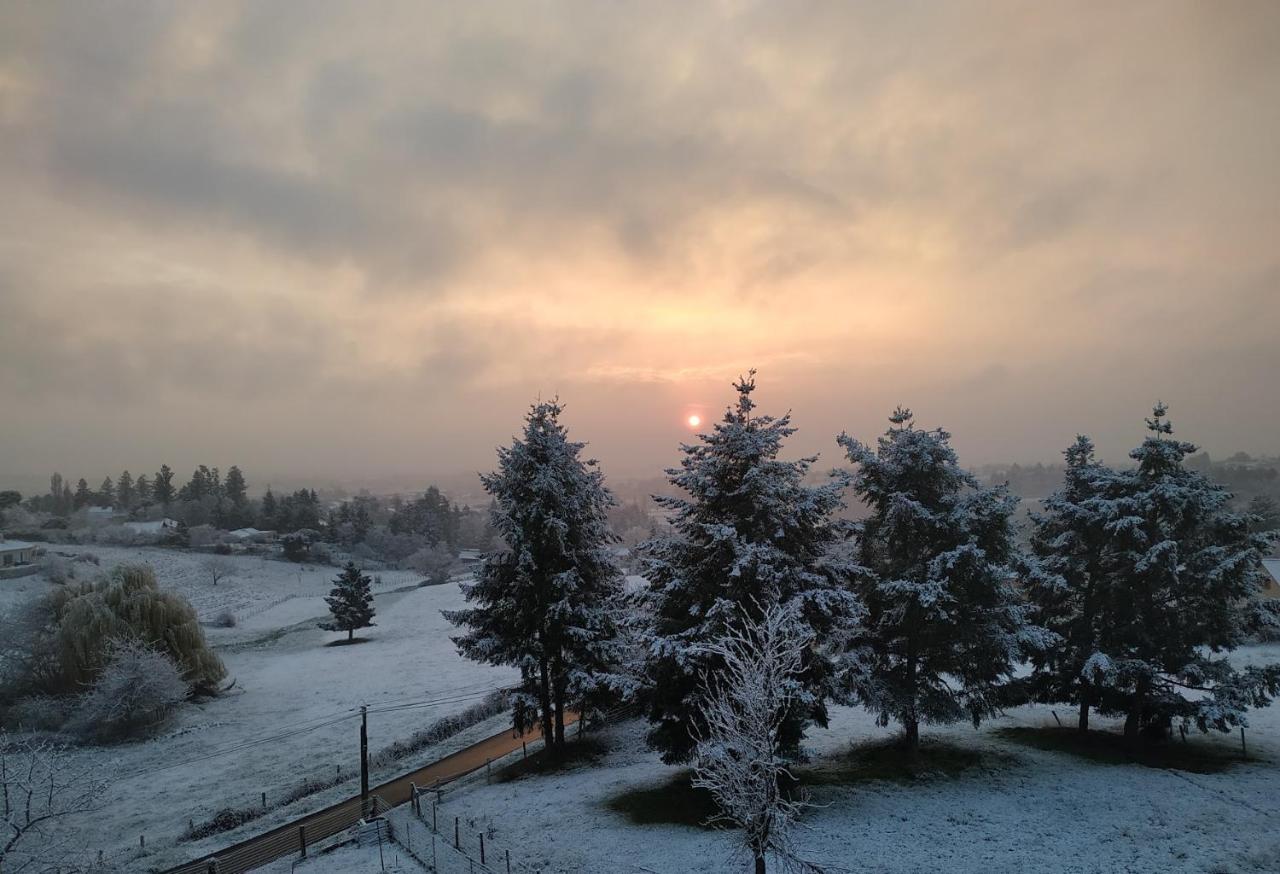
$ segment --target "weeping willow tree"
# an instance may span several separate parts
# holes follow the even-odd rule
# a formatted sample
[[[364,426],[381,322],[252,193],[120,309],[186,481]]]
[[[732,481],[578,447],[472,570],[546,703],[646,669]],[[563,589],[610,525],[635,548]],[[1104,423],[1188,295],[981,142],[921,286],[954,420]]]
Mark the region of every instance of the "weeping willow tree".
[[[169,655],[179,666],[184,681],[197,693],[212,693],[226,674],[225,666],[207,644],[192,605],[178,594],[160,591],[152,567],[144,564],[123,564],[96,580],[63,587],[50,595],[52,650],[57,662],[57,692],[82,691],[98,677],[110,658],[113,642],[133,640]]]

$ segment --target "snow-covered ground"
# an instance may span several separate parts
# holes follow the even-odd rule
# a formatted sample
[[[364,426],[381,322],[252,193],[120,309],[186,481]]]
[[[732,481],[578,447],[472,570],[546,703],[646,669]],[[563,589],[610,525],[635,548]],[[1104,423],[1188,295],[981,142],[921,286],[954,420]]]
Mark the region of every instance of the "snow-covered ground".
[[[402,874],[426,874],[428,869],[422,867],[394,843],[385,844],[381,848],[375,845],[361,847],[354,843],[346,843],[328,852],[311,854],[306,861],[299,861],[294,857],[284,858],[257,870],[262,874],[380,874],[384,871]]]
[[[145,833],[148,850],[128,867],[138,871],[199,856],[355,792],[353,781],[273,812],[235,831],[194,843],[174,843],[190,818],[201,822],[219,808],[249,806],[267,791],[268,801],[304,777],[358,771],[358,719],[350,718],[269,742],[244,744],[351,715],[356,706],[430,700],[455,690],[478,690],[511,681],[512,673],[469,663],[457,656],[439,611],[463,604],[457,584],[413,589],[414,574],[384,571],[377,593],[377,627],[360,632],[369,642],[327,648],[339,636],[316,628],[335,568],[309,568],[239,556],[236,575],[214,587],[200,570],[201,557],[157,549],[93,548],[104,568],[121,560],[149,560],[163,585],[184,593],[207,622],[229,609],[238,619],[234,628],[205,628],[236,681],[230,694],[185,709],[164,736],[144,743],[85,749],[115,780],[102,812],[73,822],[75,840],[88,851],[134,848]],[[1255,713],[1248,734],[1250,761],[1210,774],[1101,763],[1019,744],[998,733],[1009,726],[1054,724],[1048,708],[1027,706],[975,730],[966,725],[929,729],[924,736],[983,754],[981,762],[956,776],[814,787],[817,808],[806,814],[798,843],[810,858],[850,869],[882,872],[1185,871],[1243,874],[1280,871],[1280,707]],[[478,780],[445,795],[441,822],[460,816],[468,831],[486,830],[493,850],[511,849],[514,871],[526,872],[736,872],[748,869],[743,859],[733,860],[736,834],[678,825],[638,825],[608,805],[619,793],[663,786],[678,772],[643,747],[643,726],[633,720],[605,732],[610,751],[596,767],[490,785]],[[807,744],[818,768],[856,745],[891,735],[861,709],[833,708],[831,727],[811,732]],[[379,871],[383,862],[417,872],[408,855],[346,846],[298,865],[299,873]],[[471,701],[377,714],[369,720],[372,751]],[[388,770],[388,777],[501,729],[505,721],[498,717]],[[0,614],[46,590],[42,577],[0,583]],[[1241,661],[1280,661],[1280,645],[1241,652]],[[1240,739],[1235,735],[1199,741],[1235,752]]]
[[[224,696],[185,707],[161,737],[138,743],[83,749],[77,755],[95,758],[113,782],[101,812],[71,822],[77,844],[90,852],[138,846],[140,836],[146,835],[146,866],[185,861],[359,791],[355,780],[271,813],[237,830],[193,843],[174,844],[190,819],[200,823],[220,808],[256,805],[266,791],[268,803],[305,777],[359,774],[358,708],[470,696],[464,700],[370,715],[369,748],[372,753],[447,714],[470,706],[487,690],[511,682],[514,672],[463,661],[449,638],[452,628],[439,611],[464,606],[458,583],[411,589],[421,577],[406,571],[381,572],[381,585],[375,584],[376,626],[357,633],[367,641],[353,646],[325,646],[344,637],[316,627],[328,613],[323,598],[338,570],[235,556],[236,574],[214,586],[199,567],[204,556],[159,549],[94,547],[55,547],[60,552],[86,551],[99,555],[103,569],[122,561],[147,561],[155,567],[160,586],[179,591],[193,603],[202,621],[211,621],[228,609],[238,617],[234,628],[205,627],[206,635],[225,662],[235,686]],[[384,772],[387,778],[501,729],[502,718],[477,726]],[[0,612],[45,591],[50,584],[38,576],[0,582]],[[295,730],[299,733],[274,740],[263,740]]]
[[[1108,764],[1026,746],[999,736],[1001,727],[1054,725],[1049,708],[1025,706],[976,730],[967,724],[926,730],[924,742],[941,741],[982,754],[982,761],[954,776],[814,787],[814,802],[821,806],[808,812],[798,833],[799,847],[811,859],[851,871],[898,872],[1221,872],[1227,874],[1280,871],[1280,709],[1254,713],[1248,735],[1250,761],[1210,774],[1165,770],[1134,764]],[[733,858],[738,834],[677,825],[638,825],[609,807],[610,800],[630,790],[663,787],[678,771],[643,748],[644,725],[632,720],[605,732],[610,751],[599,766],[490,785],[476,784],[447,796],[441,814],[491,826],[493,846],[510,847],[521,872],[700,872],[725,874],[750,870],[747,859]],[[816,768],[833,761],[853,745],[891,737],[862,709],[834,708],[830,728],[812,732],[807,743]],[[1198,740],[1231,755],[1239,751],[1239,735]],[[1246,654],[1280,660],[1280,646]]]

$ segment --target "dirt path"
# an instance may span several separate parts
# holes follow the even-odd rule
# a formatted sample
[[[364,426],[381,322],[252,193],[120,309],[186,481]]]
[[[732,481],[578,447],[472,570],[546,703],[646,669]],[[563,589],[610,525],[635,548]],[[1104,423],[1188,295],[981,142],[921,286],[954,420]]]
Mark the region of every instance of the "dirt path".
[[[164,874],[240,874],[285,855],[301,852],[304,840],[308,846],[347,829],[361,818],[361,798],[355,796],[206,857],[168,870]],[[541,731],[535,728],[518,736],[512,729],[496,734],[409,773],[370,788],[370,793],[393,807],[405,803],[410,799],[413,785],[425,789],[444,784],[485,767],[489,763],[521,749],[522,745],[541,740]],[[578,715],[571,713],[565,715],[567,725],[576,721]]]

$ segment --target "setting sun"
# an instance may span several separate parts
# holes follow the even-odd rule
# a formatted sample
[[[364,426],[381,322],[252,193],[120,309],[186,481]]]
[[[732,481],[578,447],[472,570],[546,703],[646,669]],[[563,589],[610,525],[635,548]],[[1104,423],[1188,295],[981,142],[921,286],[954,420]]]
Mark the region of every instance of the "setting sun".
[[[687,423],[690,427],[695,428],[701,425],[701,417],[697,414],[693,414],[687,417]]]

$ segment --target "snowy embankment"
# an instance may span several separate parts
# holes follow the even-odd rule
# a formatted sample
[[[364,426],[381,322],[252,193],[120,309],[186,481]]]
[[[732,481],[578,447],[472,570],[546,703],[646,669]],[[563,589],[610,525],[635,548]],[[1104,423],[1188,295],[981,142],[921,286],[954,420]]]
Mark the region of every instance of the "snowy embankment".
[[[1191,773],[1125,763],[1101,762],[1021,744],[999,732],[1017,726],[1053,726],[1055,722],[1048,707],[1023,707],[976,730],[967,724],[924,731],[925,749],[943,742],[975,760],[957,773],[909,780],[818,780],[812,788],[816,808],[806,813],[797,836],[802,852],[814,860],[851,871],[898,872],[1068,872],[1177,871],[1234,874],[1280,871],[1280,828],[1276,820],[1280,788],[1280,709],[1253,713],[1248,736],[1250,760],[1216,773]],[[749,860],[734,859],[737,834],[685,825],[638,824],[611,806],[619,797],[638,790],[665,789],[681,769],[664,765],[643,744],[644,725],[633,720],[604,733],[610,751],[596,766],[474,787],[447,796],[440,814],[490,826],[493,845],[511,847],[521,872],[698,872],[726,874],[749,870]],[[859,709],[833,708],[831,728],[810,732],[811,771],[836,771],[851,746],[886,740],[893,731],[876,727],[873,716]],[[1239,754],[1239,736],[1214,736],[1193,741],[1225,757]],[[1280,647],[1268,647],[1268,657],[1280,660]],[[667,795],[659,805],[676,803]]]
[[[223,696],[183,707],[173,724],[153,740],[115,746],[82,748],[77,755],[93,759],[113,782],[100,812],[67,823],[78,845],[90,853],[137,846],[145,834],[148,857],[137,861],[139,869],[196,857],[359,791],[359,705],[378,707],[424,702],[420,705],[369,716],[370,754],[444,716],[472,705],[488,690],[511,682],[514,673],[461,660],[448,636],[453,631],[439,611],[464,606],[458,583],[414,589],[419,577],[409,572],[385,571],[375,586],[376,626],[360,631],[358,645],[327,646],[343,637],[316,627],[328,611],[323,600],[337,571],[329,567],[309,567],[235,556],[236,574],[214,586],[199,567],[204,556],[164,550],[57,546],[58,552],[87,551],[99,555],[103,569],[122,561],[151,562],[162,587],[180,592],[193,603],[202,622],[211,622],[228,609],[238,617],[235,628],[205,627],[206,636],[225,662],[234,687]],[[269,813],[237,830],[191,843],[174,843],[190,820],[200,823],[222,808],[257,806],[266,792]],[[500,716],[372,776],[395,775],[500,730],[505,723]],[[339,767],[347,782],[283,808],[277,808],[279,795],[304,779],[333,776]],[[48,586],[41,577],[29,577],[22,596],[7,597],[0,609],[10,609],[25,597],[38,597]]]

